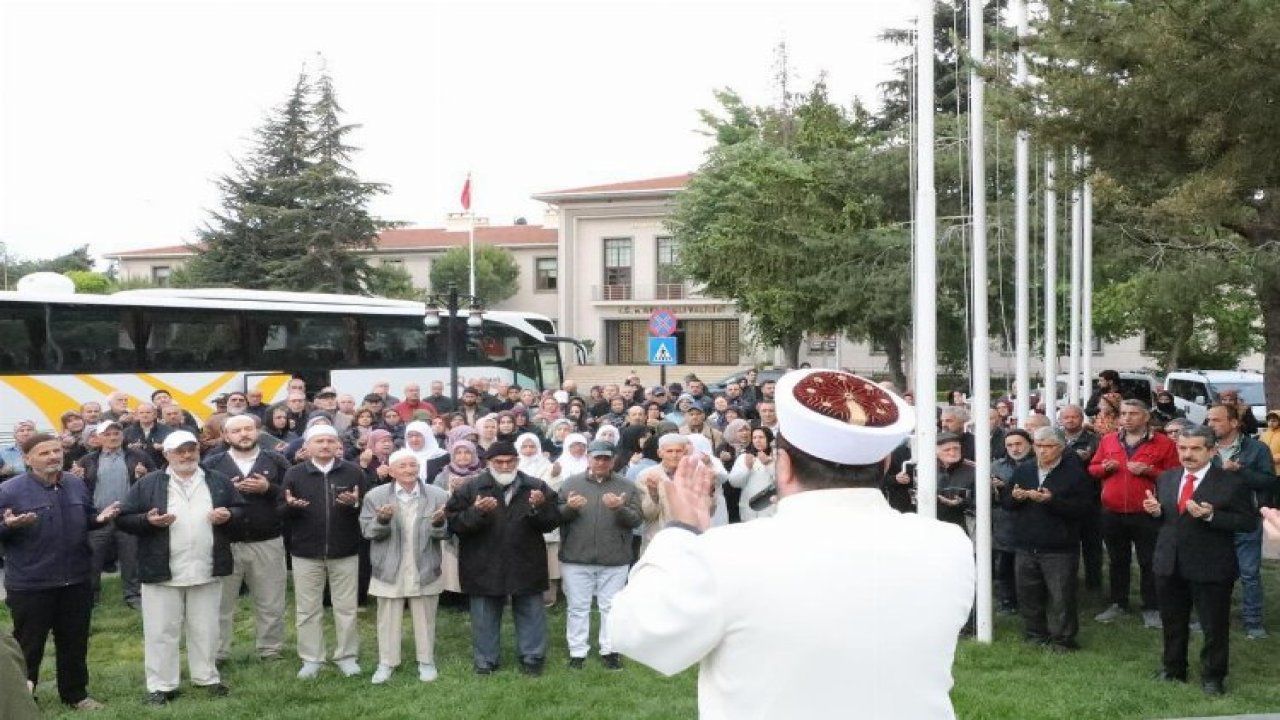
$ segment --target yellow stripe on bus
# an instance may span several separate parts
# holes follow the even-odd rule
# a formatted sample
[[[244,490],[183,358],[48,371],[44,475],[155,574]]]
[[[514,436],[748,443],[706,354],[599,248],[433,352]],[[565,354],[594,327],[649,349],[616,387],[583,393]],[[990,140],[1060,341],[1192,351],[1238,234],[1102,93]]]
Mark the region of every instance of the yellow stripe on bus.
[[[65,393],[45,383],[28,376],[9,376],[0,379],[38,407],[48,422],[47,426],[61,431],[61,415],[68,410],[79,410],[81,403]]]
[[[206,416],[212,412],[209,400],[212,393],[220,388],[236,376],[236,372],[224,372],[214,380],[189,393],[165,383],[153,375],[146,373],[138,373],[137,377],[156,389],[164,389],[169,392],[174,401],[183,408],[202,417]]]
[[[266,404],[271,404],[273,399],[276,395],[287,383],[292,377],[288,374],[278,374],[264,377],[252,388],[262,392],[263,400]]]

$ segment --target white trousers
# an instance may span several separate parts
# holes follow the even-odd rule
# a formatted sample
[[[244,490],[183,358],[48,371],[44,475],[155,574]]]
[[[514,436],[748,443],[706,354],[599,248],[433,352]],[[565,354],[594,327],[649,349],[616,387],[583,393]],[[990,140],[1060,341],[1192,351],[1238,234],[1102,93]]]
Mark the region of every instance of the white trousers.
[[[221,681],[215,662],[218,639],[219,605],[221,596],[221,583],[215,580],[199,585],[179,587],[142,583],[142,616],[144,628],[144,665],[148,692],[166,692],[176,690],[180,682],[180,641],[185,626],[186,643],[189,673],[192,684],[199,686],[214,685]]]
[[[596,599],[600,614],[598,637],[599,653],[605,655],[613,652],[607,630],[607,621],[613,598],[626,584],[629,566],[610,566],[561,563],[562,585],[567,602],[567,614],[566,633],[570,657],[586,657],[590,649],[590,621],[592,598]]]
[[[379,664],[391,667],[399,667],[402,655],[402,622],[405,606],[408,605],[413,627],[417,663],[434,664],[435,628],[439,596],[434,594],[404,598],[377,598],[377,632]]]
[[[311,559],[294,556],[292,560],[296,611],[297,647],[299,657],[306,662],[325,662],[326,650],[323,632],[323,595],[326,578],[328,582],[335,627],[336,641],[333,657],[335,661],[358,658],[359,638],[356,622],[357,611],[358,557],[354,555],[345,558],[333,559]]]
[[[230,544],[235,564],[232,574],[222,578],[219,659],[230,657],[234,633],[233,619],[242,585],[247,584],[252,598],[256,630],[256,647],[258,655],[280,654],[284,640],[284,617],[286,601],[287,571],[283,538],[276,538],[258,542],[239,542]]]

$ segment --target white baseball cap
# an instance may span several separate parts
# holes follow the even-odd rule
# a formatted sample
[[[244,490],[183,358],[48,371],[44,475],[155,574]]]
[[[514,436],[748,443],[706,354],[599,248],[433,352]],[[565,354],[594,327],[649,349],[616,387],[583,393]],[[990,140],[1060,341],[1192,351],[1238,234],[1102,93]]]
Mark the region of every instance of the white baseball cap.
[[[179,448],[188,444],[198,444],[197,438],[190,432],[183,430],[178,430],[171,433],[164,438],[162,445],[163,451],[168,452]]]

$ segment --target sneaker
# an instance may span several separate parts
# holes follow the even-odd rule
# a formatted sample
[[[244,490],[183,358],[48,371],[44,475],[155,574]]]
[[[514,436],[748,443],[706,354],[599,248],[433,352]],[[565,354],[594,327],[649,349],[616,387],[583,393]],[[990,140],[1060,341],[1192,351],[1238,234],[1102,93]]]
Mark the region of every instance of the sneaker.
[[[1246,639],[1253,640],[1267,639],[1268,635],[1267,631],[1261,627],[1253,627],[1251,628],[1247,628],[1245,632]]]
[[[334,662],[345,677],[353,677],[361,674],[361,669],[357,661],[353,658],[345,658]]]
[[[579,670],[583,669],[585,664],[585,658],[581,657],[570,657],[568,664],[569,669]]]
[[[306,680],[315,678],[323,667],[324,663],[319,662],[306,661],[303,665],[297,675],[298,679]]]
[[[420,682],[426,683],[435,681],[438,677],[438,671],[435,665],[431,663],[418,663],[418,674]]]
[[[623,670],[623,665],[621,657],[618,653],[609,653],[601,655],[601,661],[605,668],[612,671],[618,671]]]
[[[387,665],[379,664],[376,669],[371,681],[375,685],[380,685],[386,683],[393,674],[394,668]]]
[[[100,702],[90,697],[87,697],[71,706],[74,710],[81,711],[95,711],[104,709],[105,706]]]
[[[531,677],[540,677],[543,673],[543,664],[540,662],[527,662],[521,661],[521,673],[526,676]]]
[[[1110,623],[1126,615],[1127,611],[1117,604],[1113,604],[1102,612],[1095,616],[1095,621],[1103,623]]]
[[[166,706],[170,701],[170,694],[162,691],[156,691],[148,694],[146,701],[146,704],[153,706]]]
[[[1142,613],[1144,627],[1148,629],[1162,629],[1163,625],[1158,610],[1144,610]]]
[[[284,659],[282,654],[278,651],[269,651],[259,654],[259,660],[263,662],[276,662]]]

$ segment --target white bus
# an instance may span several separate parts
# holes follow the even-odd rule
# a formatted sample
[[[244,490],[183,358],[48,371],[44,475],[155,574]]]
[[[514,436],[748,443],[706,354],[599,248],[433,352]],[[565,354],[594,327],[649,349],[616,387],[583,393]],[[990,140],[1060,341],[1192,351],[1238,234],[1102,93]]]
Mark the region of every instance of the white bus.
[[[131,407],[161,387],[197,418],[211,414],[214,397],[235,390],[261,389],[266,402],[283,400],[290,375],[303,376],[311,393],[328,384],[359,399],[379,380],[388,380],[395,395],[406,382],[420,382],[426,395],[430,381],[449,383],[448,318],[430,318],[425,303],[353,296],[230,289],[148,289],[93,296],[44,289],[0,292],[0,436],[9,437],[16,420],[33,419],[41,429],[58,428],[61,413],[88,401],[104,401],[109,392],[127,392]],[[556,336],[553,322],[544,316],[519,312],[485,311],[475,319],[463,314],[452,322],[460,387],[476,377],[538,389],[557,389],[565,376],[559,343],[573,341]]]

